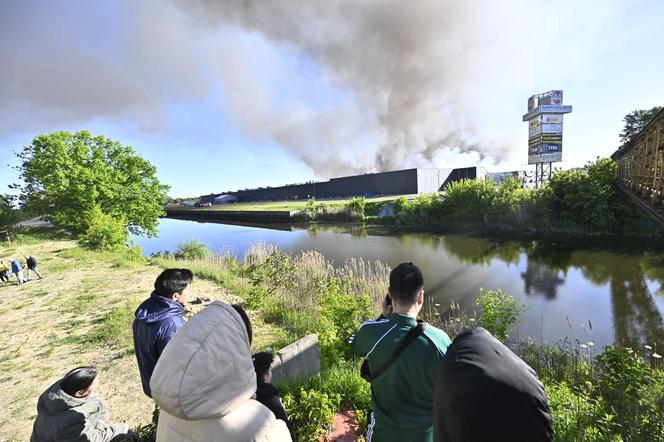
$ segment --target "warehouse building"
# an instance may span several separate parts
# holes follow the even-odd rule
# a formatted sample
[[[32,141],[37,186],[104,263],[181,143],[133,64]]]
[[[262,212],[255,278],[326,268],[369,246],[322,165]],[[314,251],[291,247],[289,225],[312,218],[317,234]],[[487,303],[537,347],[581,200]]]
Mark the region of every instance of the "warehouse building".
[[[261,201],[297,200],[313,198],[323,199],[361,196],[370,197],[386,195],[402,195],[428,193],[439,191],[451,182],[463,179],[484,179],[487,171],[481,167],[467,167],[454,169],[418,168],[334,178],[327,181],[312,182],[274,187],[241,190],[200,196],[201,202],[214,204],[226,195],[236,197],[238,202]]]

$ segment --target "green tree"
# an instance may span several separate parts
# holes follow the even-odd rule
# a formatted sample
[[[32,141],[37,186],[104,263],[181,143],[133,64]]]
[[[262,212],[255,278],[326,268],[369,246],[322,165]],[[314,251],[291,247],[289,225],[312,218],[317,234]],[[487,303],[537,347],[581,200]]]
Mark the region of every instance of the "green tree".
[[[127,232],[123,220],[115,218],[102,212],[98,205],[94,205],[85,215],[87,227],[85,233],[81,235],[80,241],[83,246],[90,249],[97,250],[118,251],[124,247],[127,240]]]
[[[167,198],[168,187],[157,180],[155,167],[135,153],[132,148],[102,136],[92,136],[87,130],[75,133],[59,132],[36,136],[18,155],[23,162],[20,166],[22,180],[21,197],[28,207],[43,214],[54,223],[75,232],[86,232],[89,217],[82,216],[96,206],[104,213],[118,220],[124,220],[125,226],[131,233],[154,235]]]
[[[620,135],[621,146],[623,146],[631,141],[648,123],[662,108],[657,106],[647,110],[635,110],[626,115],[623,120],[626,123]]]
[[[15,208],[14,204],[15,198],[13,195],[5,194],[0,194],[0,230],[12,230],[17,223],[20,219],[20,212]]]

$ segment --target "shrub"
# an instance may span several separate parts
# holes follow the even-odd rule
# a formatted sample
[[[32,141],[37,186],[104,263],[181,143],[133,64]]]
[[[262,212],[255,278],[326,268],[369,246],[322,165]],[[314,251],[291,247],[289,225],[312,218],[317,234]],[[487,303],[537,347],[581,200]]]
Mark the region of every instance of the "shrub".
[[[175,255],[176,259],[190,260],[203,259],[211,257],[212,253],[209,248],[205,245],[195,240],[190,240],[185,242],[178,245]]]
[[[292,427],[300,440],[316,440],[326,434],[333,422],[334,414],[338,408],[341,400],[340,395],[336,394],[329,394],[313,390],[306,390],[302,387],[299,391],[284,394],[283,400],[285,409],[288,411]]]
[[[327,325],[327,330],[322,327],[317,328],[324,331],[321,337],[321,356],[324,363],[330,364],[349,356],[348,338],[357,330],[358,325],[369,318],[373,312],[372,304],[368,295],[351,291],[345,283],[335,278],[331,278],[326,282],[325,295],[320,298],[320,309],[321,325]]]
[[[127,232],[124,220],[114,218],[110,215],[104,213],[99,206],[94,205],[85,215],[86,230],[79,240],[84,247],[94,250],[116,251],[124,247],[127,240]]]
[[[486,290],[480,289],[480,295],[475,303],[482,308],[482,314],[480,318],[480,324],[497,338],[503,341],[508,337],[514,325],[519,319],[520,314],[524,311],[525,307],[518,304],[512,296],[500,290]]]
[[[483,220],[485,215],[489,215],[494,213],[494,201],[497,197],[498,189],[497,185],[491,180],[486,179],[484,180],[463,180],[451,183],[444,191],[440,210],[456,219],[469,220]]]
[[[364,197],[360,197],[356,198],[352,198],[345,204],[345,208],[352,214],[355,215],[361,219],[365,218],[366,212],[366,201]]]
[[[549,404],[553,418],[554,440],[559,441],[587,441],[610,440],[610,428],[612,427],[613,415],[607,412],[602,398],[596,399],[592,397],[592,385],[585,385],[583,389],[575,390],[564,383],[554,383],[546,387]]]
[[[132,240],[125,251],[125,256],[127,260],[134,262],[144,262],[145,260],[142,249],[139,245],[136,245]]]
[[[664,372],[652,368],[630,349],[607,346],[601,355],[597,356],[597,368],[599,379],[599,392],[616,413],[616,419],[620,427],[620,434],[627,440],[664,440]]]

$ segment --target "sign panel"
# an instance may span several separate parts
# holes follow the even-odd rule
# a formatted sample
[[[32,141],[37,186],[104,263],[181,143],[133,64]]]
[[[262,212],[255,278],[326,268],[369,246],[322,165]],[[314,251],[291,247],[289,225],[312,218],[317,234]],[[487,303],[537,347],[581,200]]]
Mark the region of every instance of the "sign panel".
[[[543,105],[539,107],[539,112],[542,113],[568,113],[572,111],[572,106],[568,105],[550,104],[552,105]]]
[[[531,146],[543,143],[562,143],[562,132],[558,132],[556,133],[545,133],[539,134],[529,137],[529,142],[527,143]]]
[[[546,124],[562,124],[563,122],[563,114],[544,114],[540,116],[541,122],[541,123]]]
[[[545,143],[539,145],[539,153],[548,153],[561,152],[562,150],[562,144],[560,143]]]
[[[522,117],[522,121],[528,121],[536,117],[541,115],[550,113],[555,114],[561,114],[568,113],[572,112],[572,105],[561,105],[547,104],[543,104],[530,111]]]
[[[556,105],[562,105],[563,99],[563,91],[561,90],[552,90],[551,92],[550,90],[551,100],[551,104]]]
[[[529,147],[528,152],[529,155],[533,155],[547,153],[553,153],[562,152],[562,143],[541,143],[543,144],[534,145]]]
[[[542,162],[542,163],[551,162],[557,162],[562,161],[562,152],[558,152],[556,153],[545,153],[541,154],[529,155],[528,160],[528,164],[534,164]]]

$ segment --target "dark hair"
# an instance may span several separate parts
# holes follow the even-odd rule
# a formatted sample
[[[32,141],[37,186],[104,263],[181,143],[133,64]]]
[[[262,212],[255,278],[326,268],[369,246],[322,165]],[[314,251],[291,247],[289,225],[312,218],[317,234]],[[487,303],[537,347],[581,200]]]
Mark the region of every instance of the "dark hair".
[[[252,357],[253,362],[257,377],[260,381],[267,374],[272,363],[274,359],[274,355],[269,351],[256,352]]]
[[[163,271],[156,279],[154,285],[155,293],[160,296],[170,298],[176,293],[181,293],[193,280],[193,273],[188,269],[168,269]]]
[[[246,312],[242,306],[238,304],[233,304],[232,306],[241,317],[245,325],[247,331],[249,342],[250,346],[251,345],[253,338],[253,333],[252,328],[249,317],[248,316]]]
[[[67,373],[60,382],[61,389],[70,396],[74,396],[78,391],[85,390],[91,385],[97,376],[97,371],[95,367],[89,366],[82,366],[74,369]]]
[[[409,304],[416,302],[418,293],[424,286],[423,276],[419,268],[411,262],[400,264],[391,271],[389,278],[389,289],[391,297],[398,302]]]

